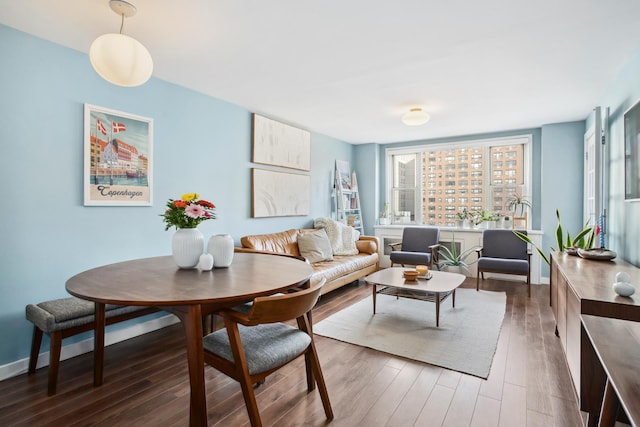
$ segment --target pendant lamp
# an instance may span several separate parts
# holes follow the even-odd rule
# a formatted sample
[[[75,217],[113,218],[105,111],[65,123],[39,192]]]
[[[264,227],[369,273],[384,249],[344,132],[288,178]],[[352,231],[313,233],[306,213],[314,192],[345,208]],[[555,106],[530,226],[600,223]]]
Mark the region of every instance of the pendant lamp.
[[[149,52],[139,41],[122,33],[124,18],[134,16],[137,10],[134,5],[122,0],[110,0],[109,4],[111,9],[117,14],[121,16],[121,23],[120,32],[105,34],[95,39],[90,48],[89,53],[90,61],[94,69],[101,77],[109,82],[119,86],[132,87],[141,85],[149,79],[153,70],[153,61]]]

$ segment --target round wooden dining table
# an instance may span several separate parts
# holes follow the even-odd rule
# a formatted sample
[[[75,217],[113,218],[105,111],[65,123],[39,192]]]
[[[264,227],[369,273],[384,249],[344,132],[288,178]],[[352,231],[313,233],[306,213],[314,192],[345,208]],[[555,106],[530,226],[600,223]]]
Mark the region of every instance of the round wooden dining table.
[[[190,426],[207,426],[206,395],[204,377],[203,335],[202,316],[263,296],[285,291],[291,288],[303,285],[307,286],[313,270],[309,264],[298,259],[290,257],[251,253],[235,253],[232,266],[205,271],[194,269],[179,269],[170,256],[139,259],[102,266],[75,275],[66,282],[66,289],[72,295],[95,303],[94,385],[101,385],[103,377],[105,310],[105,304],[152,306],[175,314],[182,322],[186,339],[190,386]]]

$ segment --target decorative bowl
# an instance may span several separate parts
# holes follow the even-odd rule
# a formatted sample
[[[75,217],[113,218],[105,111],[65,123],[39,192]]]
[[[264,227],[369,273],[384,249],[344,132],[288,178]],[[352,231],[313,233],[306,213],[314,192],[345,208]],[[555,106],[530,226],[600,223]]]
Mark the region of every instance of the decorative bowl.
[[[569,255],[578,256],[578,249],[580,248],[574,247],[566,247],[565,249],[564,247],[564,252]]]
[[[423,277],[427,275],[429,271],[428,266],[424,265],[419,265],[415,267],[418,272],[420,277]]]
[[[405,270],[403,274],[405,279],[405,280],[412,281],[416,281],[419,275],[419,272],[416,270]]]
[[[616,258],[617,255],[616,252],[604,248],[600,248],[584,249],[581,248],[577,250],[579,256],[586,259],[607,261]]]

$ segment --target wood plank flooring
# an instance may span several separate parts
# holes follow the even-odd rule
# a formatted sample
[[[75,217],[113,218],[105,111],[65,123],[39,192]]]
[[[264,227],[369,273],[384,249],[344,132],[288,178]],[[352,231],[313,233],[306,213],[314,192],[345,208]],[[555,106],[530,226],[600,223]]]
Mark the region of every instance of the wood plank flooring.
[[[506,426],[581,426],[582,422],[560,344],[554,333],[555,322],[549,305],[549,286],[532,286],[532,299],[526,297],[526,286],[521,283],[486,279],[482,289],[507,292],[506,313],[490,375],[486,380],[318,336],[316,341],[335,416],[331,424],[326,421],[318,393],[306,394],[303,360],[299,360],[271,375],[265,384],[255,390],[264,425],[271,426]],[[61,362],[57,396],[47,397],[47,369],[40,369],[34,376],[22,375],[0,382],[0,426],[188,426],[189,391],[186,356],[181,325],[176,325],[108,347],[105,356],[105,379],[102,387],[92,387],[92,353]],[[211,368],[205,368],[209,425],[226,426],[250,425],[238,384]],[[370,289],[361,283],[346,286],[323,296],[312,314],[316,322],[370,295]],[[468,279],[463,287],[475,288],[474,280]]]

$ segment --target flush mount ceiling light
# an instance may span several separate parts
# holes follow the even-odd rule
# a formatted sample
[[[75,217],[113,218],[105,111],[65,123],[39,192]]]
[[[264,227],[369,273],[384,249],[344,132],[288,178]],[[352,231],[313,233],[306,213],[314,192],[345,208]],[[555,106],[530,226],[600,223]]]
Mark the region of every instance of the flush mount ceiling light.
[[[409,112],[405,113],[402,117],[402,121],[405,125],[410,126],[418,126],[427,123],[430,119],[430,115],[422,110],[421,108],[412,108]]]
[[[111,33],[100,36],[92,43],[89,52],[90,62],[97,73],[104,79],[116,85],[129,87],[138,86],[146,82],[151,76],[153,69],[153,61],[149,52],[139,41],[122,33],[124,18],[134,16],[137,10],[134,5],[122,0],[110,0],[109,4],[111,9],[117,14],[121,16],[121,22],[120,33]]]

